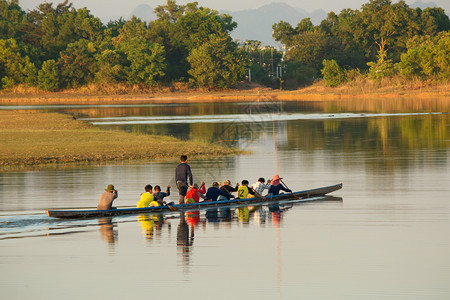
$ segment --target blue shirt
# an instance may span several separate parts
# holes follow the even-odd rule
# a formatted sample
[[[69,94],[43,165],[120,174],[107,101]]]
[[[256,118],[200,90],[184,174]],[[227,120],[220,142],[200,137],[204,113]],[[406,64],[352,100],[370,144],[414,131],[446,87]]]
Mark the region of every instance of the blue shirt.
[[[190,167],[187,163],[181,163],[176,167],[175,176],[175,181],[180,181],[186,184],[189,178],[189,184],[192,185],[193,185],[193,178],[192,173]]]
[[[274,195],[278,195],[281,189],[282,190],[288,192],[293,192],[289,189],[285,188],[282,184],[277,184],[279,185],[271,185],[269,189],[268,193]]]
[[[205,195],[206,199],[210,199],[214,201],[217,201],[217,198],[221,195],[227,198],[228,199],[232,198],[233,196],[225,192],[224,192],[218,188],[214,187],[209,187]]]

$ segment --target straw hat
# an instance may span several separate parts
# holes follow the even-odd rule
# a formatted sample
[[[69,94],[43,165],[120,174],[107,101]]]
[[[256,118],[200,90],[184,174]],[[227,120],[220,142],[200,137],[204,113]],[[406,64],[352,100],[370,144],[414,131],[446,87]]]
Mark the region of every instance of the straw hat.
[[[108,185],[106,189],[105,190],[105,191],[110,192],[114,191],[115,190],[114,185],[110,184],[111,185]]]
[[[274,181],[279,180],[284,178],[280,178],[278,174],[277,174],[273,176],[272,180]]]

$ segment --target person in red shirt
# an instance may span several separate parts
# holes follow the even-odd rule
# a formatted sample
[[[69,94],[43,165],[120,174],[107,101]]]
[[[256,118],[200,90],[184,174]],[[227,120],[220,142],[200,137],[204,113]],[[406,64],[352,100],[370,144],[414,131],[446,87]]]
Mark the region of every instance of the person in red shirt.
[[[205,199],[206,199],[204,195],[206,191],[205,184],[206,183],[202,182],[201,185],[200,189],[197,184],[194,184],[186,194],[186,202],[188,202],[188,199],[193,199],[194,201],[194,203],[198,203],[200,199],[200,198]]]

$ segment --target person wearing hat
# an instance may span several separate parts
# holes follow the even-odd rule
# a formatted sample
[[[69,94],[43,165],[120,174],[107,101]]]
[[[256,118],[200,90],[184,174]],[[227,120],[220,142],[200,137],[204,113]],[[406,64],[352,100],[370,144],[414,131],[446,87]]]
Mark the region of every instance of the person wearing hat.
[[[98,210],[102,210],[113,209],[112,206],[113,201],[118,197],[118,192],[114,187],[114,185],[110,184],[101,195],[99,199],[99,201],[97,207]]]
[[[225,180],[223,184],[219,189],[229,194],[231,194],[238,191],[239,183],[236,183],[236,186],[234,187],[231,186],[231,184],[230,180]]]
[[[280,178],[278,174],[277,174],[273,176],[270,187],[268,193],[272,195],[279,195],[279,192],[282,190],[286,192],[292,193],[292,191],[281,184],[280,180],[284,178]]]
[[[200,198],[205,199],[206,199],[204,195],[206,191],[205,184],[206,183],[202,182],[201,185],[200,189],[197,184],[194,184],[194,185],[190,187],[190,189],[186,194],[186,202],[191,203],[198,203],[200,199]]]

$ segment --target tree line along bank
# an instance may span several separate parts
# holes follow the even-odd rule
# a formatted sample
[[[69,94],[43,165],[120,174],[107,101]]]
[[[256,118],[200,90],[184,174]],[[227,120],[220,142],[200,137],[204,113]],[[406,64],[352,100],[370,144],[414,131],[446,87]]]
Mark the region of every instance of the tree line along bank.
[[[23,84],[49,91],[80,87],[92,84],[107,86],[121,84],[146,88],[181,82],[191,86],[218,89],[234,87],[242,80],[249,79],[268,86],[293,88],[310,83],[321,76],[328,85],[335,86],[358,77],[368,78],[377,80],[391,76],[413,77],[423,79],[448,80],[450,73],[450,20],[442,8],[412,9],[403,0],[393,4],[390,0],[373,0],[363,5],[360,10],[344,9],[338,15],[332,12],[318,25],[313,25],[308,18],[301,20],[295,28],[289,23],[282,21],[273,25],[273,36],[282,46],[282,50],[271,47],[262,47],[260,41],[246,41],[242,43],[233,40],[230,35],[237,25],[230,16],[207,8],[201,7],[195,2],[178,6],[175,1],[169,0],[155,9],[157,19],[148,23],[135,17],[127,21],[120,19],[104,24],[86,8],[76,9],[67,0],[54,6],[50,3],[42,3],[36,9],[26,12],[20,6],[18,0],[0,0],[0,88],[7,89]]]

